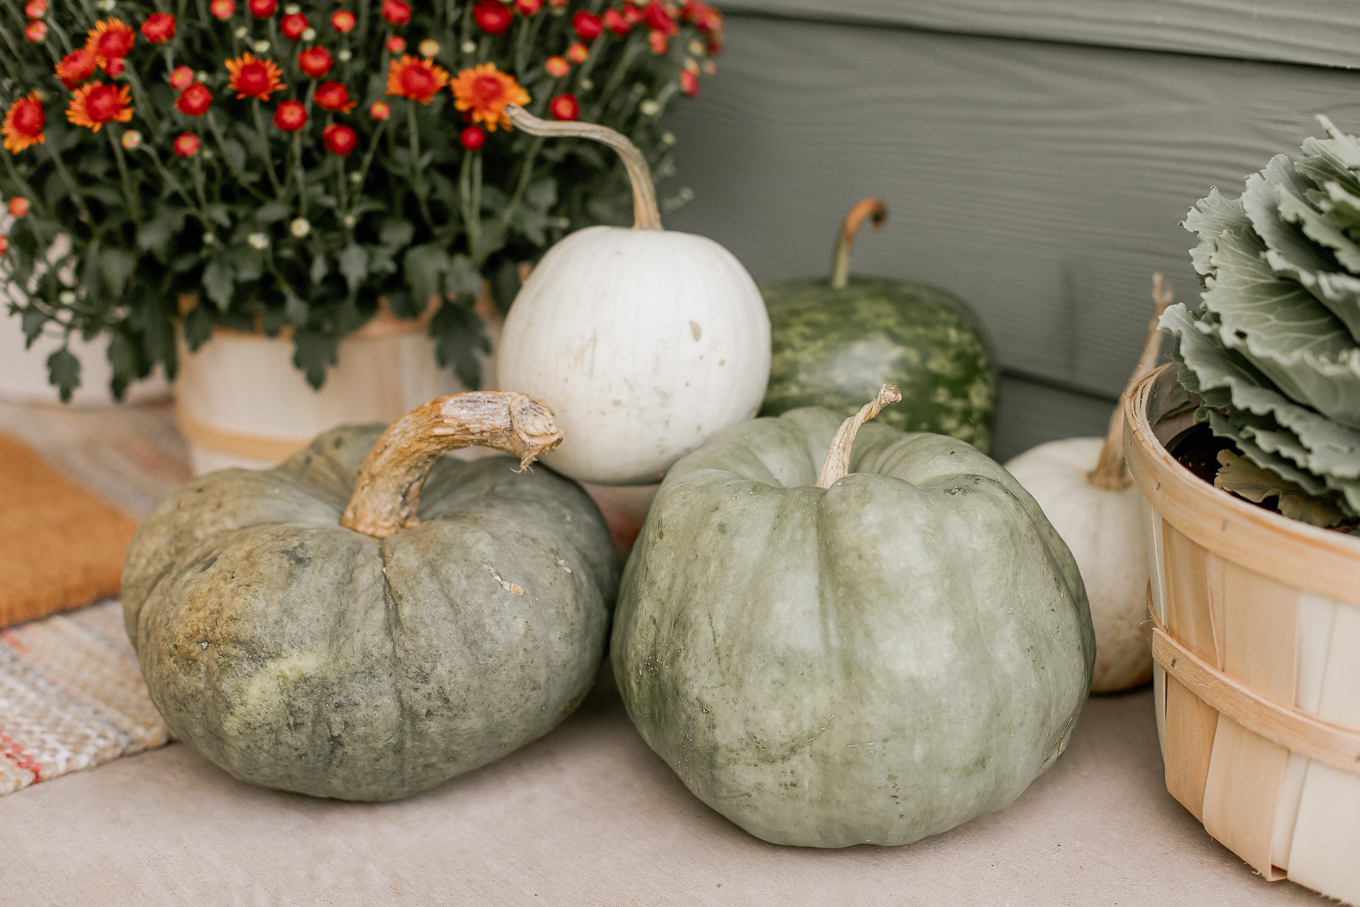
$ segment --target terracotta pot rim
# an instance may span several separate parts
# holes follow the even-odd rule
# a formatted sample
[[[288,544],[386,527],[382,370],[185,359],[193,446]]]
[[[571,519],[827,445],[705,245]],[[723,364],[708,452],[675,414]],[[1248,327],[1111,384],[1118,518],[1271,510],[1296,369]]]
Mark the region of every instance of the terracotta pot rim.
[[[1204,481],[1175,459],[1158,439],[1148,418],[1149,398],[1157,381],[1174,381],[1174,364],[1168,364],[1146,375],[1132,388],[1123,405],[1126,423],[1125,452],[1131,475],[1150,505],[1163,518],[1200,545],[1259,574],[1340,600],[1360,603],[1360,538],[1302,523],[1240,499]]]

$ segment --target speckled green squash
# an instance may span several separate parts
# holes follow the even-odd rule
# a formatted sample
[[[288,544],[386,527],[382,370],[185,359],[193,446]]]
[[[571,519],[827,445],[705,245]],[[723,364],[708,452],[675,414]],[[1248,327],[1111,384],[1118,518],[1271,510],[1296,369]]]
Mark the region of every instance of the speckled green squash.
[[[122,586],[126,625],[153,699],[175,735],[234,776],[256,784],[319,796],[361,800],[390,800],[410,795],[501,757],[549,731],[584,698],[601,662],[618,572],[617,558],[601,515],[581,487],[541,466],[518,474],[515,458],[499,456],[472,462],[443,458],[434,465],[419,500],[419,523],[382,540],[339,525],[359,466],[383,427],[337,428],[272,471],[221,471],[180,486],[141,527],[127,554]]]
[[[673,467],[659,490],[625,571],[612,636],[612,666],[629,714],[644,738],[701,800],[751,833],[774,843],[823,847],[906,844],[1007,805],[1062,753],[1089,691],[1096,647],[1086,597],[1075,561],[1033,500],[1001,467],[966,444],[934,434],[907,434],[876,424],[865,426],[854,444],[849,474],[823,490],[814,481],[841,417],[815,407],[726,429]]]
[[[943,290],[913,281],[850,277],[851,253],[857,231],[867,219],[877,229],[886,221],[887,207],[881,199],[869,198],[857,203],[846,216],[834,247],[831,274],[823,280],[768,280],[759,282],[771,320],[772,361],[770,378],[759,416],[776,416],[795,408],[820,405],[849,418],[885,384],[899,387],[904,399],[878,416],[881,423],[907,431],[935,432],[964,440],[985,453],[990,452],[995,428],[997,370],[986,334],[979,320],[962,300]]]
[[[772,371],[760,415],[771,416],[803,406],[824,406],[848,418],[884,384],[893,384],[903,392],[903,402],[883,411],[878,419],[904,431],[926,431],[954,436],[988,453],[994,433],[998,373],[981,324],[961,300],[949,293],[924,284],[887,279],[851,277],[844,289],[834,290],[827,281],[761,281],[759,285],[767,304],[772,326]]]

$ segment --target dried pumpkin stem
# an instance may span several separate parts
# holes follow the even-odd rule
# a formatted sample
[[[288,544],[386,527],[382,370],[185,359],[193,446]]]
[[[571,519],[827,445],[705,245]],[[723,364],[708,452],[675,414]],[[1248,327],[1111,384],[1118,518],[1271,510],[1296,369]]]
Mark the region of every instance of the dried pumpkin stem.
[[[353,492],[340,522],[343,526],[377,538],[385,538],[418,522],[416,513],[423,484],[436,460],[446,452],[474,445],[492,447],[520,458],[521,469],[528,466],[536,457],[557,447],[564,438],[547,406],[523,394],[506,392],[469,392],[433,399],[401,417],[384,431],[360,467]]]
[[[1132,479],[1126,474],[1123,449],[1124,403],[1138,381],[1155,367],[1160,353],[1162,336],[1158,327],[1160,316],[1175,298],[1170,283],[1165,283],[1160,272],[1153,275],[1153,289],[1154,313],[1149,325],[1142,353],[1112,415],[1096,469],[1087,473],[1087,482],[1095,487],[1111,491],[1122,491],[1130,486]]]
[[[830,281],[833,289],[844,289],[848,284],[852,249],[856,236],[864,221],[868,218],[875,230],[881,229],[886,219],[888,211],[885,203],[879,198],[868,198],[857,203],[848,213],[844,220],[834,248]]]
[[[634,229],[663,230],[654,185],[646,159],[642,153],[627,137],[612,129],[596,124],[578,121],[561,122],[545,120],[534,116],[518,105],[506,105],[505,113],[515,127],[535,136],[584,138],[602,143],[612,148],[620,155],[632,185],[635,217]]]
[[[883,385],[876,399],[862,407],[856,415],[845,420],[840,427],[833,439],[827,456],[817,478],[816,487],[827,488],[848,474],[852,446],[858,432],[865,422],[875,417],[885,405],[900,401],[902,397],[900,391],[893,385]]]

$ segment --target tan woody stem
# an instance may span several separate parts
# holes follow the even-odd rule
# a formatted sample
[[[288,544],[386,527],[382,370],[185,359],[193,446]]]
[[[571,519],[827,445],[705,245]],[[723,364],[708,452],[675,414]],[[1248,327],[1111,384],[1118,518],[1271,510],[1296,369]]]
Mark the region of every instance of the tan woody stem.
[[[471,392],[440,397],[419,406],[390,425],[375,444],[358,471],[355,487],[341,520],[342,526],[382,539],[418,522],[416,513],[423,484],[436,460],[447,451],[477,445],[492,447],[520,458],[522,468],[527,467],[536,457],[557,447],[564,438],[547,407],[524,394],[504,392]]]
[[[1126,474],[1122,441],[1124,426],[1123,416],[1125,399],[1139,380],[1154,368],[1160,354],[1162,335],[1157,327],[1161,315],[1175,298],[1170,283],[1164,283],[1162,273],[1154,273],[1153,278],[1154,313],[1149,325],[1142,353],[1113,413],[1101,451],[1097,467],[1087,474],[1087,481],[1095,487],[1111,491],[1121,491],[1131,485],[1131,478]]]
[[[840,427],[833,439],[827,456],[817,478],[816,487],[827,488],[848,474],[852,446],[858,432],[865,422],[875,417],[885,405],[902,400],[900,391],[894,386],[884,384],[875,400],[862,407],[856,415],[845,420]]]
[[[867,198],[856,204],[847,215],[843,222],[839,236],[833,250],[831,285],[833,289],[844,289],[848,283],[852,249],[857,233],[865,220],[869,218],[875,231],[881,229],[887,217],[887,206],[880,198]]]
[[[600,142],[612,148],[620,155],[632,185],[635,217],[634,229],[663,230],[649,166],[641,151],[626,137],[613,129],[592,123],[576,121],[561,122],[545,120],[534,116],[518,105],[506,105],[505,112],[513,125],[531,135],[549,137],[578,137]]]

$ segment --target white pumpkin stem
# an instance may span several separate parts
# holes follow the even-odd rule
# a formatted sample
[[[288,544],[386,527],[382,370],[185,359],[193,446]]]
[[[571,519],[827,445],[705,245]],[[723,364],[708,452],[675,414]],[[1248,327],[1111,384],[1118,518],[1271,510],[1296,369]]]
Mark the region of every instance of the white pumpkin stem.
[[[557,447],[563,439],[549,408],[524,394],[505,392],[471,392],[440,397],[423,404],[392,423],[379,438],[358,471],[354,488],[340,525],[377,538],[385,538],[419,522],[416,513],[423,484],[436,460],[446,452],[474,445],[491,447],[519,457],[522,470],[538,456]]]
[[[634,229],[663,230],[660,214],[649,166],[643,154],[627,137],[612,129],[596,124],[578,121],[563,122],[546,120],[536,117],[518,105],[511,104],[505,107],[505,113],[514,126],[532,135],[550,137],[578,137],[600,142],[612,148],[620,155],[632,185],[635,217]]]
[[[888,211],[885,202],[877,198],[868,198],[859,202],[849,211],[844,220],[834,248],[830,281],[832,289],[844,289],[848,284],[852,249],[856,236],[864,221],[868,218],[875,230],[881,229],[886,219]]]
[[[1129,394],[1140,379],[1154,368],[1160,355],[1162,336],[1157,325],[1161,316],[1175,298],[1171,285],[1164,282],[1161,272],[1153,274],[1153,288],[1154,314],[1150,322],[1142,353],[1112,415],[1096,468],[1087,474],[1087,482],[1098,488],[1111,491],[1122,491],[1131,485],[1131,479],[1126,473],[1123,449],[1124,404]]]
[[[848,474],[852,446],[859,430],[865,422],[875,417],[884,406],[902,400],[901,392],[894,386],[884,385],[875,399],[861,408],[858,413],[843,422],[833,439],[827,456],[817,478],[816,487],[827,488]]]

